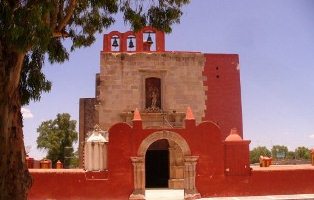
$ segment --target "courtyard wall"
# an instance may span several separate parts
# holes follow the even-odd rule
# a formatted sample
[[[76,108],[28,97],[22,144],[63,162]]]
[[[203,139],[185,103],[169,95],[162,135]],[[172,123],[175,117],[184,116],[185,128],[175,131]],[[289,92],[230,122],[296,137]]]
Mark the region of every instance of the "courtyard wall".
[[[29,169],[33,178],[33,185],[29,193],[29,200],[55,199],[62,200],[77,199],[84,200],[95,199],[118,200],[127,200],[132,191],[132,186],[133,182],[132,177],[126,176],[122,182],[117,182],[111,183],[112,177],[106,172],[100,172],[88,173],[81,169],[77,170],[64,169],[60,170]],[[272,166],[268,168],[253,169],[250,176],[223,176],[214,178],[206,177],[210,180],[206,183],[198,183],[197,187],[202,197],[225,196],[246,196],[259,195],[301,194],[314,193],[313,181],[314,179],[314,167],[309,165],[295,166],[289,168],[285,167]]]
[[[185,120],[185,128],[177,129],[143,129],[141,125],[141,120],[133,121],[133,126],[123,123],[119,123],[111,127],[109,130],[110,137],[108,145],[108,169],[101,172],[87,172],[82,169],[29,169],[33,178],[33,185],[29,194],[29,199],[86,199],[127,200],[134,191],[134,184],[135,174],[131,158],[139,156],[145,156],[142,148],[147,139],[152,137],[152,135],[156,135],[156,140],[164,138],[170,139],[176,135],[183,141],[173,138],[177,143],[186,142],[189,148],[183,151],[190,156],[194,156],[198,157],[195,173],[195,184],[197,192],[203,197],[222,196],[232,196],[255,195],[312,193],[314,193],[314,188],[311,184],[314,179],[314,166],[309,165],[288,167],[272,166],[268,168],[262,168],[258,167],[250,168],[248,159],[249,151],[249,141],[243,140],[239,135],[231,134],[225,140],[221,139],[221,131],[217,124],[210,122],[203,122],[197,126],[195,120]]]

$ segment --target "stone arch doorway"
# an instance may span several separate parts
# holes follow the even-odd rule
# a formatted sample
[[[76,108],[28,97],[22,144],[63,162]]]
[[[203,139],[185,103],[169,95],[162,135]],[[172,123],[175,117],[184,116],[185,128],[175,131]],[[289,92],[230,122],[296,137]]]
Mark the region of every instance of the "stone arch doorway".
[[[167,131],[163,130],[164,131],[158,131],[151,134],[144,139],[141,143],[138,150],[136,157],[131,157],[132,162],[133,166],[134,180],[134,189],[132,194],[131,194],[129,199],[145,199],[145,156],[147,151],[151,145],[155,142],[159,140],[167,140],[176,144],[180,149],[182,153],[183,157],[184,167],[183,171],[184,177],[183,185],[185,197],[187,199],[195,199],[200,198],[200,194],[197,191],[195,184],[195,178],[196,172],[195,172],[197,160],[198,160],[198,156],[192,156],[191,151],[188,144],[184,138],[177,133],[171,131]]]

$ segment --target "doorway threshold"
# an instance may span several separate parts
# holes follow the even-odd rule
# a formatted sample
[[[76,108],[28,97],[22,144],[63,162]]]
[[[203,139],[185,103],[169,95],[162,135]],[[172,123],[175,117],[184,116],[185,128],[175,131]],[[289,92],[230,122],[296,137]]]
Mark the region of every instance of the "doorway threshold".
[[[145,190],[145,194],[146,200],[184,200],[184,190],[182,189],[177,189],[159,188],[155,188],[151,189],[151,188]]]

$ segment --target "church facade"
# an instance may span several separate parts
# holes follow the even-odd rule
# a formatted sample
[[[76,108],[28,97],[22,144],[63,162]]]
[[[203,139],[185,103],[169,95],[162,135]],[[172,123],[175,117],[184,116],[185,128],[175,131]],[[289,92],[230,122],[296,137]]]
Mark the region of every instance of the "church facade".
[[[96,89],[94,98],[80,98],[80,165],[84,168],[84,147],[88,132],[97,124],[103,129],[109,132],[108,150],[104,159],[108,160],[107,172],[113,174],[115,170],[123,172],[123,176],[115,179],[124,182],[128,179],[134,182],[131,198],[145,198],[145,188],[164,187],[174,189],[185,189],[186,196],[194,198],[201,197],[196,186],[199,181],[200,186],[206,182],[206,173],[219,176],[224,174],[226,156],[225,151],[229,152],[229,157],[240,151],[244,155],[237,166],[226,173],[233,174],[248,174],[250,170],[248,154],[249,150],[249,141],[242,141],[242,122],[239,59],[237,54],[210,54],[195,52],[166,51],[164,33],[150,27],[145,27],[142,31],[135,33],[130,31],[125,33],[115,31],[104,35],[104,43],[103,50],[100,55],[100,73],[96,75]],[[238,140],[234,145],[226,145],[225,141],[231,131],[233,135],[228,140]],[[126,171],[130,166],[134,166],[132,171]],[[115,163],[116,158],[121,161]]]

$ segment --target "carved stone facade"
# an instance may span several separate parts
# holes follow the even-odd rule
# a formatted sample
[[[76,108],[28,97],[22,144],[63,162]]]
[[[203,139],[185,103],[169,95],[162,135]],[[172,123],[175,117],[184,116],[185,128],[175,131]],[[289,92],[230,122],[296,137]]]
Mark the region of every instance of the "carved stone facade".
[[[143,112],[149,112],[150,108],[152,113],[158,113],[159,109],[164,112],[170,113],[177,112],[185,112],[186,106],[191,106],[194,112],[198,124],[205,115],[205,102],[206,98],[203,83],[203,77],[202,73],[204,66],[204,57],[202,54],[188,53],[166,53],[138,53],[134,54],[122,53],[118,54],[112,53],[101,53],[101,60],[100,85],[99,97],[97,97],[99,104],[96,108],[99,114],[99,123],[104,129],[108,129],[115,123],[124,121],[120,114],[130,112],[136,108]],[[155,86],[147,85],[151,79],[159,80],[161,85]],[[151,108],[152,100],[151,94],[155,94],[157,99],[155,108]],[[154,121],[154,116],[147,118]]]

